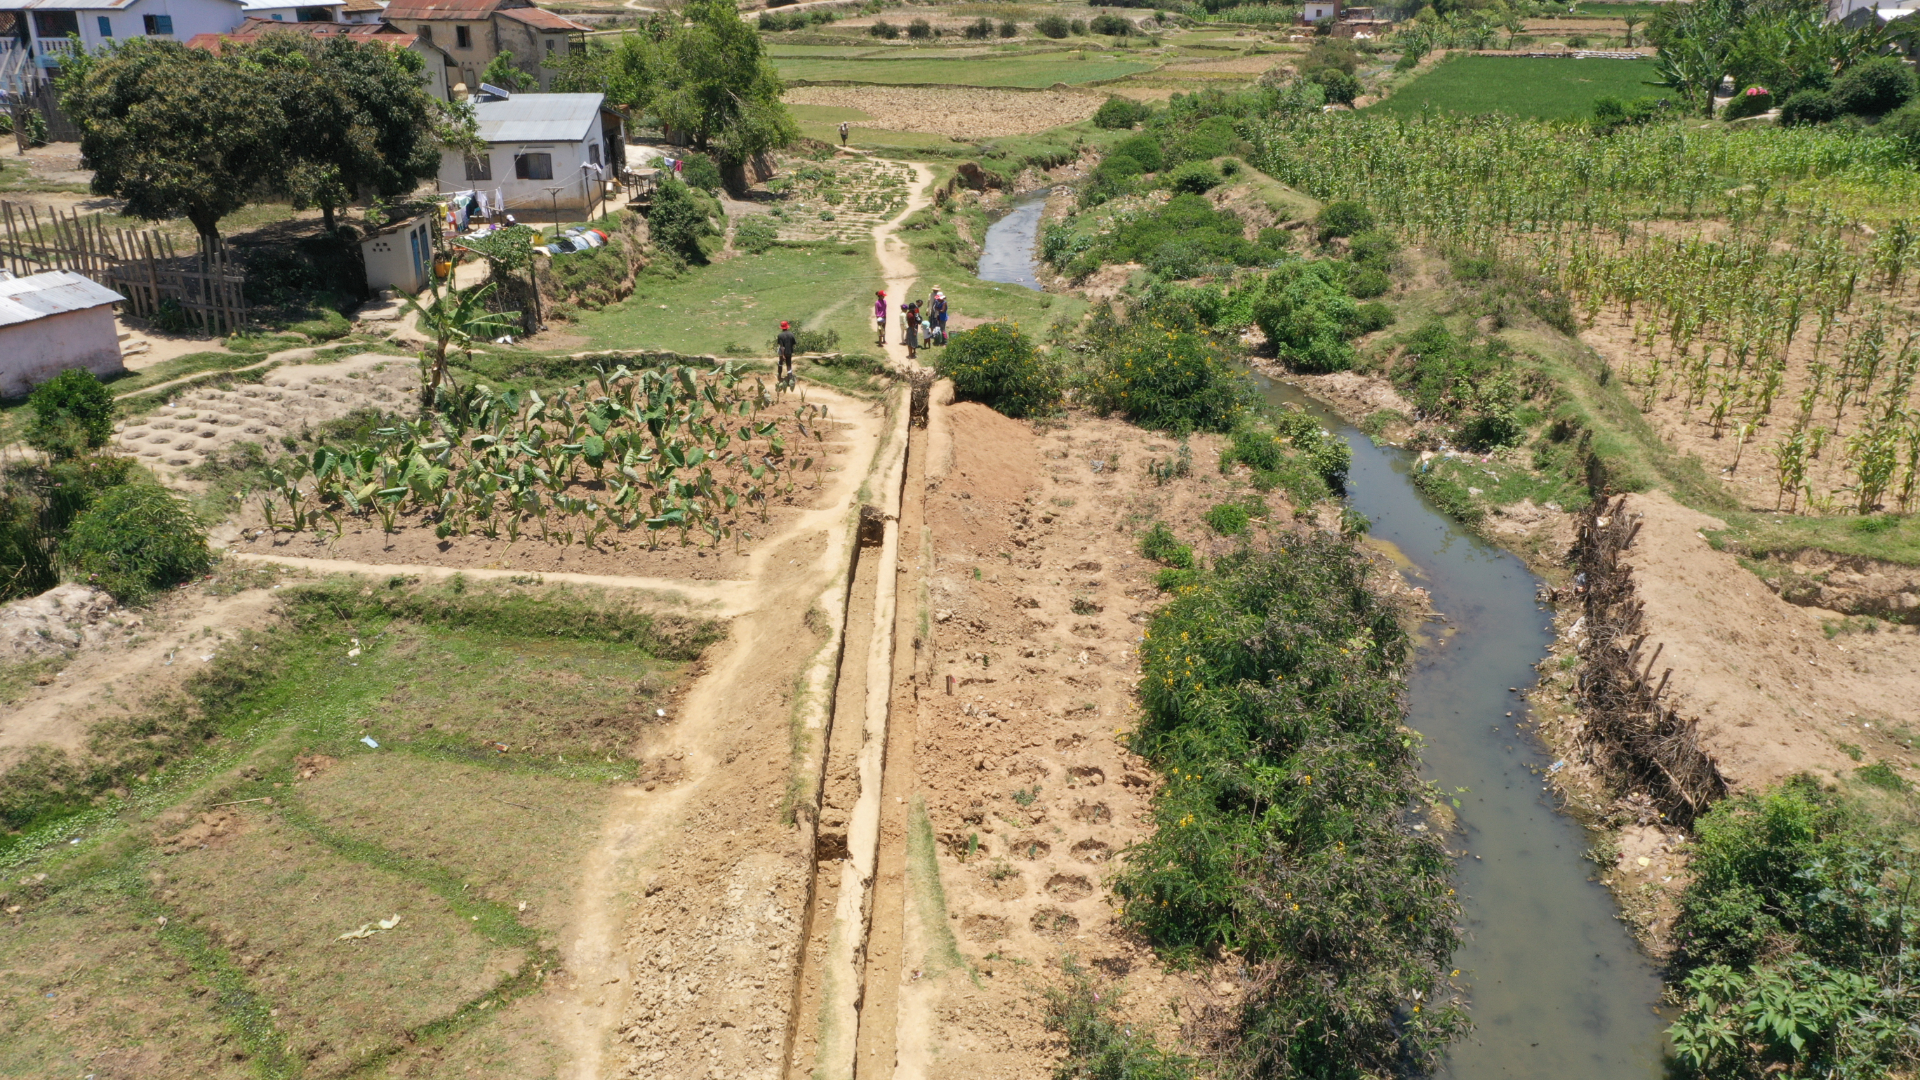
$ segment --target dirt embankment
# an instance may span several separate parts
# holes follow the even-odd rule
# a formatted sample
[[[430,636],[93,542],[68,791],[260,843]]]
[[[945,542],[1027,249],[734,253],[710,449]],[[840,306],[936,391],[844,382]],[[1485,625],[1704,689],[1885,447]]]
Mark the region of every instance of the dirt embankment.
[[[1558,641],[1534,693],[1535,730],[1563,757],[1553,783],[1586,818],[1615,826],[1603,881],[1619,895],[1629,921],[1655,953],[1664,952],[1685,873],[1685,826],[1710,797],[1772,785],[1803,772],[1847,787],[1863,768],[1883,767],[1908,780],[1920,779],[1911,703],[1920,692],[1920,630],[1886,626],[1873,633],[1834,633],[1849,624],[1840,613],[1789,603],[1706,539],[1706,531],[1725,527],[1716,519],[1681,506],[1663,494],[1629,495],[1605,527],[1625,527],[1632,539],[1616,556],[1629,573],[1629,591],[1614,608],[1636,616],[1615,627],[1595,626],[1583,598],[1563,589]],[[1609,649],[1620,655],[1599,663]]]
[[[1160,487],[1149,478],[1147,463],[1176,455],[1174,441],[1117,421],[1080,416],[1037,430],[975,405],[953,406],[950,467],[936,438],[926,488],[924,642],[916,653],[911,801],[923,802],[939,896],[921,879],[908,899],[894,1044],[902,1076],[1045,1077],[1061,1050],[1057,1036],[1045,1030],[1037,995],[1069,953],[1106,977],[1125,977],[1132,1016],[1164,1032],[1200,1006],[1233,1001],[1238,984],[1222,971],[1171,971],[1119,923],[1110,885],[1125,846],[1150,833],[1155,774],[1120,741],[1137,723],[1138,642],[1161,596],[1151,583],[1158,566],[1138,555],[1136,533],[1158,519],[1206,553],[1219,555],[1240,541],[1213,535],[1198,518],[1211,504],[1248,495],[1245,481],[1204,467]],[[1266,525],[1280,531],[1306,527],[1276,495]],[[1202,435],[1191,440],[1195,462],[1212,462],[1218,440]]]

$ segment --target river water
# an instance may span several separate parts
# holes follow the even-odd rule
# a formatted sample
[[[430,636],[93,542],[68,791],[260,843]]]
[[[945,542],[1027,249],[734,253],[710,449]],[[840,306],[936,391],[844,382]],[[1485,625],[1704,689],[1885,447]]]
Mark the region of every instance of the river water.
[[[1035,246],[1042,213],[1051,189],[1042,189],[1019,196],[1005,215],[989,225],[977,273],[982,280],[1017,284],[1035,290],[1041,289],[1035,273],[1037,258]]]
[[[1255,375],[1268,402],[1301,405],[1347,441],[1353,452],[1347,502],[1371,521],[1370,538],[1396,556],[1411,582],[1427,589],[1445,622],[1431,625],[1410,678],[1408,724],[1424,736],[1424,775],[1450,794],[1460,788],[1459,832],[1448,846],[1465,852],[1456,865],[1468,936],[1454,957],[1470,996],[1475,1033],[1453,1048],[1440,1076],[1461,1080],[1550,1077],[1554,1080],[1652,1080],[1662,1074],[1663,1019],[1653,1011],[1660,989],[1657,973],[1615,917],[1615,905],[1581,856],[1588,843],[1586,830],[1556,810],[1541,775],[1553,764],[1519,724],[1526,714],[1520,693],[1536,680],[1533,664],[1548,651],[1550,614],[1534,598],[1537,581],[1514,555],[1479,541],[1431,506],[1410,480],[1410,455],[1380,446],[1296,388]]]
[[[1655,1080],[1663,1073],[1664,1019],[1654,1011],[1661,988],[1656,971],[1617,919],[1614,903],[1581,856],[1589,841],[1585,829],[1556,809],[1542,777],[1553,763],[1520,724],[1526,714],[1520,693],[1537,679],[1533,664],[1548,652],[1551,615],[1534,599],[1537,581],[1515,556],[1477,540],[1431,505],[1411,482],[1409,454],[1381,447],[1295,387],[1254,375],[1268,402],[1304,407],[1347,441],[1353,452],[1347,502],[1371,521],[1371,541],[1396,557],[1410,581],[1427,589],[1444,622],[1430,625],[1410,678],[1408,724],[1424,735],[1424,775],[1449,793],[1462,788],[1454,848],[1467,935],[1454,959],[1469,994],[1476,1031],[1452,1049],[1439,1075],[1448,1080]],[[1034,287],[1034,240],[1046,192],[1025,197],[988,230],[979,276]]]

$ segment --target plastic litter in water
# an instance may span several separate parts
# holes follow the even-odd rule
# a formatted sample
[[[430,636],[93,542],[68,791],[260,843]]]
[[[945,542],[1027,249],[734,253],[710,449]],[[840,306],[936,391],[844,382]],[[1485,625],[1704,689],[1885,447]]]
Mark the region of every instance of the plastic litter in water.
[[[1555,762],[1549,769],[1549,773],[1556,773],[1565,767],[1566,763],[1565,759],[1562,759]]]
[[[378,749],[379,745],[376,740],[369,736],[363,736],[359,741],[371,748]]]

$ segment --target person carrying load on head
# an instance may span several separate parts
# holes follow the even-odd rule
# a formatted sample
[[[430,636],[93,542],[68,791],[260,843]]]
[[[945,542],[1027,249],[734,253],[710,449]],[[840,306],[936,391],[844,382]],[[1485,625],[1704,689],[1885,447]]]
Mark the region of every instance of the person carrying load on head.
[[[777,374],[777,382],[781,385],[792,385],[794,380],[793,357],[797,340],[787,321],[782,321],[776,341],[778,355]]]

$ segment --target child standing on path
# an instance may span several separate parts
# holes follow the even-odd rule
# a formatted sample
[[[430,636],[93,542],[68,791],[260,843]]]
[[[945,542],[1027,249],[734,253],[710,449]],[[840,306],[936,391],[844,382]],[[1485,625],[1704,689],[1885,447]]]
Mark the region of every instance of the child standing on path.
[[[909,302],[902,305],[903,327],[903,340],[907,350],[907,356],[909,360],[915,359],[918,342],[920,320],[917,302]]]
[[[876,294],[876,300],[874,306],[874,319],[876,327],[876,345],[885,346],[885,326],[888,316],[885,290],[878,290]]]

